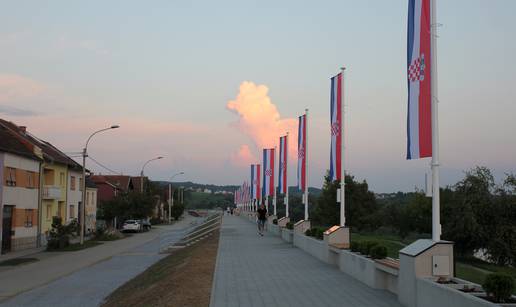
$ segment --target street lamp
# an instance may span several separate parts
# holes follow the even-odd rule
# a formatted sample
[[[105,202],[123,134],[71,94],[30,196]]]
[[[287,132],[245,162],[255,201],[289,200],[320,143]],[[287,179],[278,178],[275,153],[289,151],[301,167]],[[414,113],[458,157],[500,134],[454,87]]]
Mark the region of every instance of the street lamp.
[[[158,160],[163,158],[164,157],[161,156],[151,159],[144,163],[144,164],[141,170],[140,177],[140,191],[143,195],[143,186],[144,169],[147,164],[153,161]]]
[[[172,189],[172,185],[171,182],[175,176],[182,175],[184,174],[184,172],[180,172],[175,174],[170,178],[169,186],[169,190],[168,204],[168,222],[171,223],[171,208],[173,205]]]
[[[82,200],[80,216],[80,245],[84,244],[85,217],[86,195],[86,180],[85,175],[86,165],[87,149],[89,142],[93,136],[97,134],[108,130],[115,129],[121,127],[118,125],[113,125],[110,127],[98,130],[91,134],[87,140],[84,148],[82,154],[83,159],[82,168]]]

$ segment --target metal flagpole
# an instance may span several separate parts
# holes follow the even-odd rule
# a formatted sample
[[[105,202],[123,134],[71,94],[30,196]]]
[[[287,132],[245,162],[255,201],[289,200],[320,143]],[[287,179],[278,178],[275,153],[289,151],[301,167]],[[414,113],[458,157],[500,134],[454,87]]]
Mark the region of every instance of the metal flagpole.
[[[308,149],[307,151],[308,143],[308,124],[307,126],[308,120],[308,109],[309,108],[305,109],[305,120],[304,124],[305,132],[305,144],[304,153],[305,173],[305,202],[305,216],[304,220],[308,220],[309,216],[308,215],[308,167],[307,160],[308,154],[307,156]]]
[[[284,174],[285,178],[285,191],[286,191],[285,195],[286,215],[284,216],[289,217],[289,196],[288,177],[288,144],[289,132],[287,132],[285,140],[284,150],[285,152],[285,164],[284,166],[286,169]]]
[[[273,192],[273,204],[274,216],[277,216],[277,208],[276,204],[277,200],[277,194],[276,189],[277,191],[276,184],[273,184],[274,191]],[[277,160],[276,161],[277,153],[276,155],[277,150],[275,149],[277,148],[275,145],[274,150],[274,157],[273,155],[274,163],[275,161],[278,165],[280,164],[276,162]],[[274,168],[272,169],[273,173],[272,179],[274,182],[275,177],[274,174]],[[279,175],[279,172],[278,173]]]
[[[431,0],[431,82],[431,89],[432,103],[431,107],[432,131],[432,162],[431,160],[432,178],[432,238],[435,242],[440,241],[441,230],[440,219],[440,196],[439,173],[439,141],[438,118],[438,110],[437,57],[437,50],[436,46],[437,40],[436,5],[436,0]]]
[[[345,157],[345,141],[344,134],[345,128],[344,130],[345,120],[345,112],[344,93],[348,90],[344,86],[345,79],[344,77],[345,67],[342,67],[341,69],[342,77],[341,75],[342,80],[341,97],[341,120],[340,127],[341,149],[341,171],[340,194],[340,226],[343,227],[345,226],[345,167],[345,163],[344,165]],[[334,98],[337,99],[337,97]]]

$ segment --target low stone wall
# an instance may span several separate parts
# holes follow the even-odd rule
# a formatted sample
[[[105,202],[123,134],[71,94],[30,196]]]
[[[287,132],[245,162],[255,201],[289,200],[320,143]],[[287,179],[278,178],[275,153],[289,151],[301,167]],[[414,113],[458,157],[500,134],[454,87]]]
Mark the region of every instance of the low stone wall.
[[[446,285],[437,283],[431,278],[417,278],[416,292],[416,303],[418,307],[431,307],[435,306],[446,307],[469,307],[492,306],[499,306],[498,304],[494,304],[470,294],[462,292]]]
[[[279,226],[272,223],[268,223],[267,227],[268,227],[267,229],[272,233],[278,236],[281,236],[281,230]]]
[[[328,257],[329,250],[326,242],[298,233],[294,233],[293,240],[293,245],[301,249],[320,260],[327,263],[329,262]]]
[[[293,230],[290,230],[286,228],[282,228],[281,233],[281,238],[288,243],[293,243]]]
[[[340,251],[339,263],[338,265],[340,270],[345,273],[373,288],[377,288],[375,279],[376,273],[376,266],[374,261],[361,255],[345,250]]]

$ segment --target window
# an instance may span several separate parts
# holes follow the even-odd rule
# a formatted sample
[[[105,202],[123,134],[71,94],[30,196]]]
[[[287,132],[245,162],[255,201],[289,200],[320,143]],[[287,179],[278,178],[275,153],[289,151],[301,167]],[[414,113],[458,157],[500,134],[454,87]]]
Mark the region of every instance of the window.
[[[46,219],[49,220],[50,220],[50,219],[52,215],[51,209],[51,205],[47,205],[46,208]]]
[[[75,176],[71,176],[70,186],[70,190],[74,191],[75,189],[76,180],[74,179],[76,179]]]
[[[33,209],[25,209],[25,227],[33,227]]]
[[[75,207],[74,205],[70,205],[70,217],[71,219],[75,218]]]
[[[83,189],[83,180],[81,176],[79,179],[79,191],[82,191]]]
[[[65,175],[62,171],[60,174],[60,186],[64,186],[65,184]]]
[[[86,192],[86,202],[85,202],[87,206],[89,204],[90,194],[90,192]]]
[[[6,178],[5,176],[7,186],[16,186],[16,169],[14,168],[7,167],[6,170]]]
[[[35,187],[34,176],[35,178],[35,173],[30,171],[27,171],[27,188],[33,188]]]

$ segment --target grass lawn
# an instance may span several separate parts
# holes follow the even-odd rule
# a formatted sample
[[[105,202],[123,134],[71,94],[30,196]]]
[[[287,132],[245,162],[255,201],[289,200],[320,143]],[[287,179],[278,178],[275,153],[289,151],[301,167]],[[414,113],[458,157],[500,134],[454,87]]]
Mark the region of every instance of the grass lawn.
[[[84,241],[84,244],[82,245],[79,243],[70,244],[70,245],[62,249],[48,250],[46,251],[53,252],[74,251],[78,251],[84,249],[94,247],[102,244],[104,243],[92,240],[87,240],[89,241]]]
[[[218,231],[211,236],[191,246],[176,250],[166,257],[159,261],[137,276],[120,287],[108,296],[102,306],[104,307],[135,306],[209,306],[213,277],[218,246]]]
[[[0,266],[15,266],[35,262],[40,260],[36,258],[13,258],[15,259],[11,259],[3,261],[0,262]]]
[[[507,266],[500,266],[477,259],[473,258],[469,258],[467,259],[457,259],[456,264],[456,277],[481,285],[488,274],[495,272],[501,272],[509,275],[516,279],[516,268]],[[394,235],[381,235],[365,234],[351,233],[351,241],[376,241],[386,246],[388,251],[388,257],[399,259],[399,250],[406,246],[405,242],[401,238]]]

